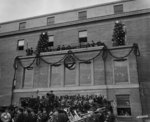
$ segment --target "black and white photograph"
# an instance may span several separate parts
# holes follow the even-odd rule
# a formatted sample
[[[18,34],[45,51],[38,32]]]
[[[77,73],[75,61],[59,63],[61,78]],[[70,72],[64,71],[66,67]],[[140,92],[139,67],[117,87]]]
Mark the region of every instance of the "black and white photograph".
[[[0,0],[0,122],[150,122],[150,0]]]

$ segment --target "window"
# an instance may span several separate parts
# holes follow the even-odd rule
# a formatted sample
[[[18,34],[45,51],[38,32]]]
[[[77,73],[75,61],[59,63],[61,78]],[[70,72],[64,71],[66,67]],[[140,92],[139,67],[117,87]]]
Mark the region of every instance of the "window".
[[[24,50],[24,39],[20,40],[18,40],[17,46],[17,50]]]
[[[87,19],[87,12],[86,11],[82,11],[78,13],[78,19],[81,20]]]
[[[128,95],[118,95],[116,96],[117,106],[117,110],[118,116],[131,116],[131,112],[130,101],[130,96]]]
[[[121,5],[115,5],[114,8],[114,13],[117,14],[123,13],[123,4],[119,4]]]
[[[115,83],[118,83],[129,82],[128,71],[128,60],[127,59],[123,59],[121,60],[114,60],[114,79]]]
[[[82,43],[87,42],[87,31],[86,30],[84,31],[80,31],[79,34],[79,43]]]
[[[54,35],[50,35],[49,38],[48,42],[49,40],[49,46],[53,46],[54,44]]]
[[[47,25],[51,25],[54,24],[55,20],[55,18],[53,17],[48,17],[47,20]]]
[[[26,28],[26,22],[23,22],[19,24],[19,30],[22,30]]]

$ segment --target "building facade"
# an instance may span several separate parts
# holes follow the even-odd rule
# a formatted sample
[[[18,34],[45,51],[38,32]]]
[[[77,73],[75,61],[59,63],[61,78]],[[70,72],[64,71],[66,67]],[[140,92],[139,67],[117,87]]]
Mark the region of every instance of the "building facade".
[[[19,98],[29,96],[43,95],[50,90],[53,90],[57,95],[72,94],[102,94],[109,100],[113,101],[114,109],[115,114],[122,119],[121,111],[129,112],[126,118],[132,121],[137,121],[136,116],[143,114],[148,114],[150,110],[149,101],[149,75],[150,71],[149,64],[149,44],[150,20],[150,6],[148,0],[124,0],[110,3],[93,6],[74,10],[51,14],[30,18],[13,21],[0,24],[0,58],[1,56],[0,65],[0,104],[2,105],[19,102]],[[39,40],[40,34],[46,31],[49,37],[49,51],[40,53],[40,63],[37,59],[37,55],[26,55],[26,49],[32,48],[35,51]],[[121,21],[126,26],[126,38],[125,45],[119,46],[113,46],[112,42],[112,38],[114,27],[116,21]],[[140,56],[137,58],[136,49],[134,43],[139,44]],[[70,56],[71,55],[71,61],[66,59]],[[107,56],[106,56],[105,45],[107,48]],[[72,48],[62,48],[64,47],[68,47],[68,45]],[[95,46],[91,46],[94,41]],[[57,49],[60,45],[61,50]],[[100,46],[98,42],[102,43]],[[68,67],[72,68],[74,69],[68,69]]]

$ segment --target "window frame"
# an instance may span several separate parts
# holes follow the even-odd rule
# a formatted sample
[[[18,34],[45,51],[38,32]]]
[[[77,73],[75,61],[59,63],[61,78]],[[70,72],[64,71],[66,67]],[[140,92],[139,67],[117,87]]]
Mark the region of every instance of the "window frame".
[[[114,14],[120,14],[124,12],[124,8],[123,4],[118,4],[113,6],[114,12]]]
[[[25,49],[25,40],[23,39],[21,39],[17,41],[17,50],[19,51],[23,51]],[[20,40],[21,41],[24,41],[23,44],[24,45],[19,45]]]
[[[50,47],[53,47],[54,45],[55,36],[53,35],[48,35],[48,42]],[[50,37],[53,37],[53,40],[50,40]]]
[[[78,12],[78,20],[83,20],[87,19],[87,11],[85,10]]]
[[[116,101],[117,107],[116,105],[117,115],[120,116],[124,117],[128,117],[132,116],[131,106],[131,102],[130,98],[131,100],[130,94],[117,94],[116,96]],[[118,98],[117,97],[124,97],[127,96],[128,97],[129,105],[130,106],[122,105],[118,105]],[[130,113],[129,111],[128,115],[123,115],[119,114],[119,109],[129,109]]]
[[[88,31],[86,30],[82,30],[78,32],[78,39],[80,44],[85,43],[89,42],[88,41]],[[80,36],[80,32],[81,34],[82,32],[86,32],[86,36]]]
[[[19,30],[22,30],[26,29],[26,22],[20,22],[19,25]]]
[[[47,25],[51,25],[55,24],[55,16],[49,16],[51,17],[47,17]]]

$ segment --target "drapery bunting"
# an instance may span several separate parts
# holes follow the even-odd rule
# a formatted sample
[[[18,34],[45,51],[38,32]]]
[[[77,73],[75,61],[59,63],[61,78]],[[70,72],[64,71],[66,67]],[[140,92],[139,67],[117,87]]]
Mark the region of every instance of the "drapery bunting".
[[[122,56],[117,56],[112,53],[111,49],[110,48],[109,50],[105,44],[103,48],[99,50],[97,54],[91,58],[87,59],[79,58],[72,50],[68,50],[68,54],[67,52],[62,58],[55,62],[50,62],[45,59],[41,56],[40,55],[40,54],[35,56],[34,58],[29,65],[25,66],[23,64],[21,61],[21,57],[19,56],[16,57],[14,61],[14,69],[17,70],[18,66],[19,63],[21,67],[26,68],[30,68],[35,62],[36,61],[37,66],[40,65],[40,61],[42,61],[47,64],[49,64],[53,66],[60,66],[63,62],[65,66],[65,67],[71,70],[75,68],[76,61],[82,62],[84,63],[88,63],[95,59],[99,56],[101,55],[104,60],[106,60],[108,55],[109,55],[115,59],[123,59],[127,57],[133,52],[135,56],[140,56],[140,52],[139,49],[138,44],[134,43],[132,47],[131,48],[128,53]]]

